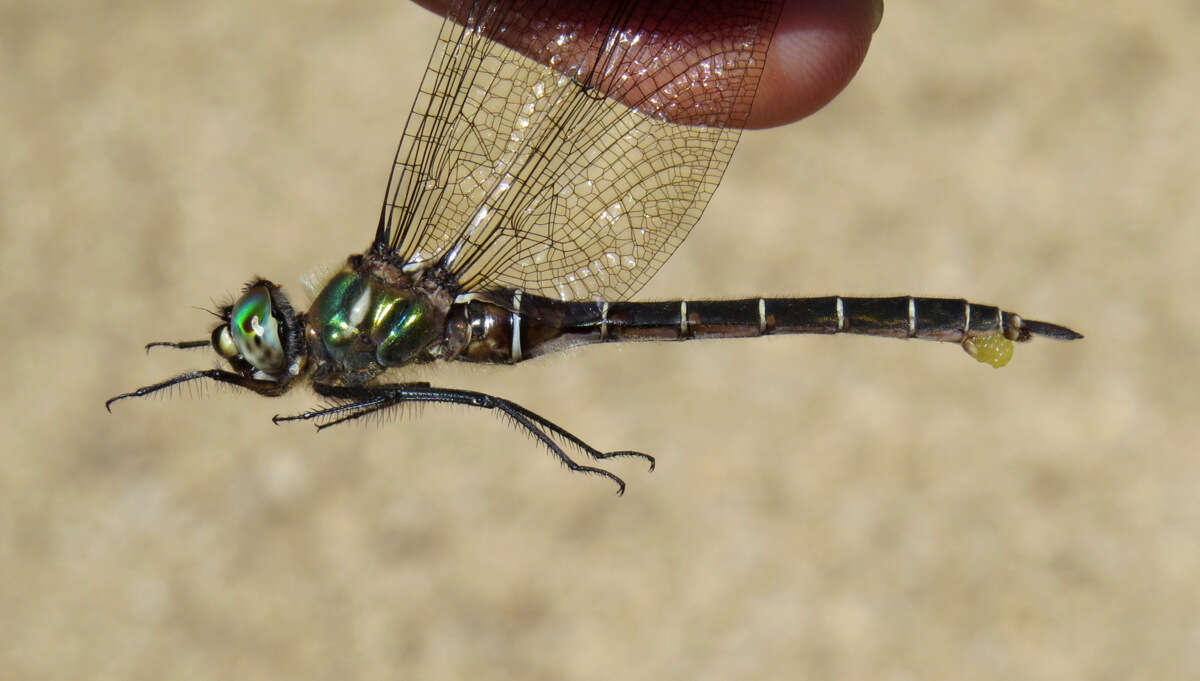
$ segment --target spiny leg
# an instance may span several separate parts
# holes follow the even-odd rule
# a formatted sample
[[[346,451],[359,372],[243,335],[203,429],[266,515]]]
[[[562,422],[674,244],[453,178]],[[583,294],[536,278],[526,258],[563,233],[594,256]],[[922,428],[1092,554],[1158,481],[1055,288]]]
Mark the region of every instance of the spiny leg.
[[[193,381],[207,379],[242,387],[264,395],[273,395],[279,393],[279,384],[269,381],[264,381],[246,377],[239,374],[218,369],[211,369],[186,372],[157,383],[141,387],[134,391],[120,394],[111,398],[104,403],[107,411],[111,412],[111,405],[116,402],[127,398],[142,397],[181,384]]]
[[[316,410],[310,410],[294,416],[282,416],[277,414],[271,419],[276,424],[289,421],[323,419],[339,414],[344,415],[315,424],[318,431],[346,422],[354,420],[398,404],[390,401],[387,397],[380,396],[366,401],[350,402]]]
[[[518,411],[524,416],[535,421],[543,427],[552,431],[572,443],[595,460],[603,460],[622,457],[630,457],[641,458],[649,462],[649,470],[653,471],[656,463],[654,457],[643,453],[631,450],[625,450],[606,452],[602,452],[592,447],[570,432],[536,413],[510,401],[489,396],[504,403],[510,408]]]
[[[519,426],[532,435],[572,471],[596,474],[608,478],[618,485],[618,494],[624,494],[625,482],[609,471],[580,464],[573,460],[554,439],[556,435],[569,442],[595,460],[605,460],[620,457],[635,457],[649,461],[650,471],[654,469],[655,458],[643,453],[629,450],[606,452],[599,451],[551,421],[509,400],[473,391],[433,387],[427,383],[417,383],[354,387],[333,386],[317,383],[314,388],[318,394],[348,403],[305,412],[292,416],[275,416],[272,421],[277,422],[318,420],[317,428],[321,429],[363,417],[404,403],[415,402],[438,402],[496,410],[512,419]]]
[[[160,341],[148,343],[144,348],[147,353],[152,349],[158,347],[164,347],[176,349],[190,349],[211,347],[211,341],[207,339],[191,341]]]
[[[600,460],[622,457],[634,457],[646,460],[653,471],[655,459],[645,453],[629,450],[603,452],[592,447],[575,435],[542,416],[512,401],[484,393],[458,389],[433,387],[427,381],[402,384],[388,384],[376,386],[346,387],[315,383],[313,387],[318,394],[340,400],[353,400],[351,404],[340,405],[306,413],[295,417],[277,417],[279,421],[292,420],[313,420],[337,413],[356,411],[334,421],[318,425],[319,429],[357,418],[406,402],[442,402],[498,410],[515,419],[519,416],[538,426],[544,436],[548,430],[569,441],[593,459]]]
[[[576,462],[544,431],[529,419],[522,414],[505,409],[501,407],[502,411],[530,433],[552,452],[560,461],[564,465],[571,471],[599,475],[612,480],[618,487],[617,496],[623,496],[626,487],[625,482],[618,476],[606,470],[596,467],[583,465]]]
[[[315,410],[310,410],[294,416],[275,415],[271,420],[277,425],[282,422],[302,420],[318,420],[315,426],[319,431],[375,413],[410,400],[402,399],[395,399],[394,391],[385,390],[375,391],[370,388],[402,388],[415,390],[433,388],[428,382],[414,382],[405,384],[388,384],[366,388],[346,388],[317,383],[313,384],[314,390],[320,395],[344,401],[344,403]],[[363,395],[373,395],[369,399]],[[330,418],[340,414],[345,414],[334,418]]]

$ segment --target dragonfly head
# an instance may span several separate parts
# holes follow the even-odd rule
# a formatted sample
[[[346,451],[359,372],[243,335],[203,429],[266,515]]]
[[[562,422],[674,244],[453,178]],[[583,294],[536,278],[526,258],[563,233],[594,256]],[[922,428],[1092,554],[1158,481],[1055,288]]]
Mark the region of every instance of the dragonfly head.
[[[214,350],[244,376],[258,380],[285,383],[301,373],[307,358],[303,337],[303,324],[280,287],[265,279],[255,279],[248,283],[240,297],[232,304],[222,309],[220,313],[223,323],[214,329],[211,336],[211,343]]]
[[[240,386],[266,396],[276,396],[287,392],[293,380],[305,372],[308,361],[303,315],[297,314],[279,287],[270,281],[256,278],[247,285],[242,294],[233,304],[224,306],[217,314],[223,322],[214,329],[209,340],[157,342],[148,344],[145,348],[166,347],[181,349],[201,348],[210,344],[217,353],[229,363],[233,371],[214,369],[189,371],[134,391],[120,394],[106,401],[105,405],[110,411],[113,403],[132,397],[143,397],[181,384],[199,380],[210,380]]]

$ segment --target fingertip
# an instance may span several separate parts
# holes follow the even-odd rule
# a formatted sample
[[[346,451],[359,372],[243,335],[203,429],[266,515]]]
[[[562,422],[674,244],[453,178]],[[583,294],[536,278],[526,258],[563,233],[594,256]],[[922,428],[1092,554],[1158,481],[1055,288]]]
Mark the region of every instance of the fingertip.
[[[413,0],[414,3],[440,16],[445,16],[448,9],[448,0]]]
[[[863,63],[873,33],[882,18],[883,0],[785,0],[750,114],[744,128],[767,128],[794,122],[820,109],[845,88]],[[414,0],[418,4],[441,15],[446,12],[446,0]]]
[[[833,0],[805,1],[793,0],[785,4],[769,52],[747,127],[766,128],[793,122],[813,113],[825,105],[847,85],[862,64],[882,14],[882,0]]]

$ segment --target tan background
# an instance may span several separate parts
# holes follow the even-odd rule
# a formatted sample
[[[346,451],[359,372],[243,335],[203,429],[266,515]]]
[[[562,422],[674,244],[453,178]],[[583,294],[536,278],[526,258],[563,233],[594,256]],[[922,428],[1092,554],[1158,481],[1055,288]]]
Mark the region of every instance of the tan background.
[[[1194,2],[923,2],[890,6],[861,75],[834,104],[801,125],[748,135],[699,228],[641,298],[843,293],[961,295],[1079,328],[1085,342],[1024,345],[1005,371],[978,366],[953,346],[848,338],[798,338],[591,349],[508,370],[440,366],[428,379],[507,395],[563,423],[601,447],[637,447],[660,456],[657,473],[619,464],[631,491],[619,500],[605,481],[567,474],[526,438],[486,414],[434,408],[408,418],[315,434],[309,426],[273,427],[269,416],[313,403],[305,391],[274,401],[214,388],[102,409],[105,397],[213,361],[206,352],[142,354],[146,340],[205,337],[212,319],[198,308],[227,297],[255,272],[283,282],[304,305],[300,277],[368,244],[390,156],[438,21],[407,3],[261,3],[6,4],[0,24],[0,192],[4,320],[0,535],[0,675],[8,679],[375,678],[624,679],[1182,679],[1200,676],[1200,458],[1196,454],[1200,195],[1200,18]]]

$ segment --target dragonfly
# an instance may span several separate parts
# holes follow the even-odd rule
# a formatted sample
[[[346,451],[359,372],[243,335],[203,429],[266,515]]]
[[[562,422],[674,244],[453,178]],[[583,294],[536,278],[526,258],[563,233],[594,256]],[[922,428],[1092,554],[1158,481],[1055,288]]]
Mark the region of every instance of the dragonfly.
[[[869,298],[839,296],[634,302],[629,299],[663,266],[697,221],[719,183],[748,118],[781,8],[779,1],[645,2],[458,0],[449,7],[394,157],[370,246],[329,277],[306,312],[296,309],[278,284],[254,277],[235,300],[215,312],[221,321],[204,340],[152,342],[146,348],[213,348],[221,367],[189,371],[108,399],[105,406],[201,380],[231,385],[265,396],[278,396],[306,383],[324,402],[298,415],[275,415],[274,422],[313,422],[319,430],[409,405],[435,403],[491,410],[527,432],[570,470],[606,477],[623,493],[625,481],[602,466],[614,459],[641,459],[653,471],[654,457],[634,450],[601,451],[551,420],[513,401],[485,393],[393,378],[406,366],[449,361],[511,365],[581,345],[623,342],[845,333],[957,343],[979,361],[999,367],[1009,360],[1013,344],[1039,336],[1066,341],[1083,337],[1071,329],[965,300],[906,296]]]

